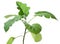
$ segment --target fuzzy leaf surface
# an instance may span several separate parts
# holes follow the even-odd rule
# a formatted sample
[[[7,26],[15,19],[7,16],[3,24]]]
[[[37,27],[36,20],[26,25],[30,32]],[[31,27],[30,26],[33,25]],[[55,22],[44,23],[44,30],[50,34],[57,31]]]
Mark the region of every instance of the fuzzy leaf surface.
[[[33,38],[35,42],[37,42],[41,41],[42,37],[43,36],[39,33],[37,34],[31,33]]]
[[[26,22],[24,22],[26,29],[27,29],[31,32],[36,34],[40,33],[42,28],[40,24],[36,23],[31,25]]]
[[[12,44],[15,38],[14,37],[10,37],[8,41],[7,40],[7,44]]]
[[[30,7],[27,7],[27,5],[21,2],[17,1],[16,4],[17,4],[17,8],[19,11],[19,15],[23,15],[28,16]]]
[[[51,16],[52,19],[56,19],[57,21],[57,19],[52,13],[45,11],[37,11],[39,12],[35,12],[35,16],[40,16],[40,17],[44,16],[46,18],[50,18]]]
[[[11,25],[12,27],[12,24],[21,19],[21,17],[20,16],[16,16],[12,19],[11,19],[4,23],[4,29],[6,33],[9,29]]]

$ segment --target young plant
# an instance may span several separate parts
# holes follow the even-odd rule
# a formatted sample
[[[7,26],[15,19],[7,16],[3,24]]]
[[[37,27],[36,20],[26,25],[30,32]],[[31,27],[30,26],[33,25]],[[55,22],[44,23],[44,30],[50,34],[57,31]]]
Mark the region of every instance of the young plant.
[[[25,31],[28,30],[30,32],[35,42],[37,42],[41,41],[42,37],[41,33],[40,33],[42,29],[42,26],[40,24],[36,23],[35,23],[31,25],[29,23],[32,19],[28,22],[26,20],[27,16],[28,18],[29,12],[30,7],[27,7],[27,5],[21,2],[17,1],[16,3],[18,11],[19,9],[18,15],[6,15],[5,18],[8,18],[13,16],[15,17],[11,19],[4,23],[4,29],[6,33],[12,25],[14,23],[17,21],[21,20],[23,23],[25,27],[25,29],[23,37],[23,42],[22,43],[24,44],[25,37],[27,32]],[[39,12],[35,12],[34,18],[37,16],[41,17],[44,16],[44,17],[50,19],[48,18],[56,19],[57,21],[57,19],[52,13],[45,11],[37,11]],[[19,38],[17,37],[10,37],[8,41],[7,40],[7,44],[12,44],[15,39],[15,38]],[[23,19],[24,19],[24,20],[23,21]]]

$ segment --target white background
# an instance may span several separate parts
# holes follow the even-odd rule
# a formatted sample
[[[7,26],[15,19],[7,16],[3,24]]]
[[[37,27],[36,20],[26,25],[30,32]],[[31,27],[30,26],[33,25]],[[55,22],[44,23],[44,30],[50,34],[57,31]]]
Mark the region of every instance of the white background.
[[[34,13],[34,12],[39,11],[48,11],[52,13],[57,17],[58,21],[50,18],[51,19],[47,19],[43,17],[38,17],[37,19],[37,17],[30,22],[30,24],[36,23],[36,22],[40,24],[42,27],[42,31],[41,32],[42,36],[42,40],[41,41],[36,43],[36,41],[35,43],[30,33],[27,33],[26,36],[25,40],[25,44],[60,44],[60,0],[19,0],[20,1],[27,4],[27,5],[31,7],[30,9],[30,13],[28,17],[27,16],[27,21],[33,17]],[[20,35],[23,35],[24,29],[25,28],[22,22],[20,21],[14,23],[13,26],[11,26],[8,32],[5,32],[4,29],[4,21],[5,23],[8,19],[5,19],[4,16],[10,14],[18,14],[18,11],[16,7],[17,7],[16,4],[16,2],[17,0],[0,0],[0,44],[6,44],[7,41],[11,36],[16,37]],[[22,37],[18,37],[20,38],[16,38],[13,43],[14,44],[22,44]],[[8,18],[10,19],[12,18]]]

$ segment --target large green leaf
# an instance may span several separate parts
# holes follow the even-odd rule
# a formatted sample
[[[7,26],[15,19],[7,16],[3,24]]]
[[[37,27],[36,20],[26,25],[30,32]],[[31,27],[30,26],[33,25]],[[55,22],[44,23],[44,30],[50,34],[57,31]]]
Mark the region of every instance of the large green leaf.
[[[12,27],[12,24],[16,21],[20,20],[22,18],[20,16],[16,16],[12,19],[11,19],[4,23],[4,29],[6,33],[9,29],[11,25]]]
[[[37,42],[41,41],[42,37],[40,33],[37,34],[31,33],[33,38],[35,42]]]
[[[19,15],[23,15],[28,16],[30,7],[27,7],[27,5],[21,2],[17,1],[16,3],[18,7],[17,8],[19,11],[20,9],[19,14]]]
[[[12,44],[15,38],[14,37],[10,37],[8,41],[7,40],[7,44]]]
[[[36,23],[31,25],[26,22],[24,22],[26,29],[27,29],[31,32],[37,34],[42,31],[40,30],[42,29],[41,25]]]
[[[5,18],[10,18],[8,17],[17,16],[15,15],[6,15]]]
[[[38,16],[42,17],[43,16],[47,18],[51,18],[50,17],[57,20],[57,19],[52,13],[45,11],[39,11],[35,13],[36,15],[34,16]]]

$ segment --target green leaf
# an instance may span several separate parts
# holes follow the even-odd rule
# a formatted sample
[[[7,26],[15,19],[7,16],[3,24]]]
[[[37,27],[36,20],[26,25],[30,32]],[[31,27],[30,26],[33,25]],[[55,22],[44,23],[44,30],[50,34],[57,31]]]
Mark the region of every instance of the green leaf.
[[[21,9],[21,12],[20,10],[18,14],[22,16],[24,15],[23,11]]]
[[[6,15],[5,18],[9,18],[13,16],[17,16],[15,15]]]
[[[46,18],[50,18],[50,17],[57,20],[57,19],[52,13],[45,11],[39,11],[35,13],[36,15],[34,16],[40,16],[40,17],[44,16]]]
[[[8,44],[12,44],[15,38],[14,37],[10,37],[7,43]]]
[[[36,23],[31,25],[26,22],[24,22],[26,29],[27,29],[31,32],[36,34],[40,33],[42,28],[41,25]]]
[[[12,24],[16,21],[20,20],[22,18],[20,16],[16,16],[12,19],[11,19],[4,23],[4,29],[6,33],[9,29],[11,25],[12,27]]]
[[[40,24],[36,23],[34,24],[32,24],[32,26],[34,30],[34,31],[36,34],[40,32],[41,32],[42,27],[41,26]]]
[[[35,42],[37,42],[41,41],[42,37],[42,35],[38,33],[38,34],[31,33],[33,38]]]
[[[19,11],[20,9],[19,14],[19,15],[23,15],[24,14],[26,16],[28,16],[30,7],[27,7],[27,5],[21,2],[17,1],[16,3],[18,7],[17,8]]]

